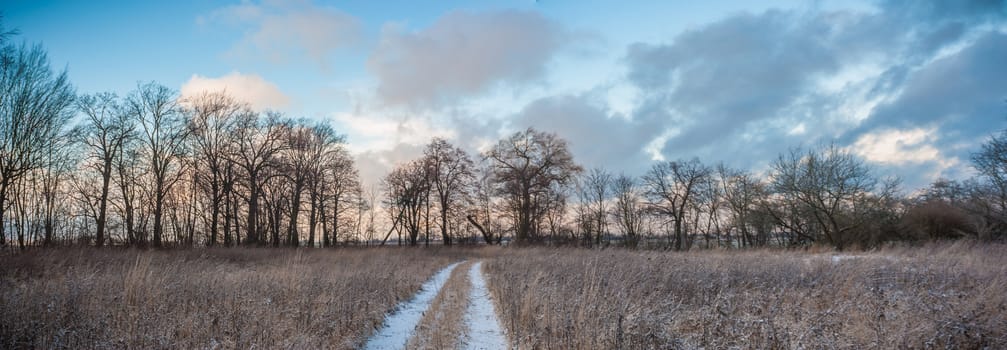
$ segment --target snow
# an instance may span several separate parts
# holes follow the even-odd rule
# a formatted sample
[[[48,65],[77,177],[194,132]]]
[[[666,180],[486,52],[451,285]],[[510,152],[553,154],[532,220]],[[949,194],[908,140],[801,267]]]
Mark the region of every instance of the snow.
[[[481,270],[482,262],[474,263],[469,272],[471,287],[469,306],[466,314],[465,321],[469,330],[466,349],[507,349],[507,341],[494,308],[493,303]]]
[[[844,260],[858,259],[861,256],[849,255],[834,255],[830,257],[833,264],[838,263]]]
[[[901,260],[895,256],[889,255],[855,255],[837,254],[831,256],[830,259],[833,264],[837,264],[841,262],[846,260],[867,259],[884,260],[894,262]]]
[[[459,263],[454,263],[438,272],[421,286],[421,291],[411,299],[400,304],[393,313],[387,316],[381,329],[367,341],[365,349],[404,349],[409,338],[413,335],[414,331],[423,315],[448,279],[452,271]]]

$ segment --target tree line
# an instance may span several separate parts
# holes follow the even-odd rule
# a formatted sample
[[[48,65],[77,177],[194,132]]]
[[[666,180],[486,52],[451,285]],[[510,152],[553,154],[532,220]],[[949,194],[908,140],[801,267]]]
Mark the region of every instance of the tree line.
[[[397,167],[384,180],[386,203],[394,230],[407,245],[429,240],[431,225],[438,230],[445,245],[455,237],[481,237],[484,242],[499,243],[503,236],[516,243],[542,242],[592,246],[613,244],[632,247],[642,244],[685,250],[693,248],[731,248],[820,244],[840,248],[873,246],[887,241],[971,238],[986,240],[1004,239],[1007,223],[1007,131],[991,137],[971,159],[980,176],[963,181],[941,179],[910,195],[900,195],[898,178],[881,178],[871,166],[844,148],[831,144],[805,149],[795,148],[777,157],[765,177],[721,164],[708,165],[695,158],[656,162],[643,176],[615,174],[600,168],[587,171],[575,163],[564,140],[554,134],[528,129],[509,136],[474,159],[442,138],[432,140],[421,158]]]
[[[221,91],[182,98],[176,91],[153,82],[140,84],[125,96],[107,93],[77,95],[64,72],[53,71],[42,46],[12,43],[12,32],[0,30],[0,244],[20,248],[51,245],[212,246],[218,245],[331,246],[342,244],[424,244],[487,243],[657,246],[680,250],[693,248],[783,246],[822,244],[841,248],[875,245],[885,241],[958,238],[1003,239],[1007,224],[1007,131],[992,136],[971,158],[979,176],[963,181],[941,180],[910,195],[900,195],[897,180],[878,177],[874,169],[846,149],[832,145],[792,150],[779,156],[764,176],[719,164],[705,164],[697,158],[655,162],[641,177],[579,166],[561,136],[529,128],[503,138],[486,151],[474,156],[445,139],[433,138],[419,158],[396,166],[373,191],[364,191],[344,137],[326,124],[256,110]]]

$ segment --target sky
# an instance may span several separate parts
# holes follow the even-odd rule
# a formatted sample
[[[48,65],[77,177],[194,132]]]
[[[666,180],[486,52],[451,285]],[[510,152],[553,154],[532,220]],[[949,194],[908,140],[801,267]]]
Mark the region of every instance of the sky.
[[[570,0],[460,1],[37,1],[7,0],[1,7],[5,27],[19,30],[18,40],[45,45],[54,67],[66,68],[79,93],[113,92],[125,96],[141,82],[154,81],[178,90],[182,96],[222,89],[256,108],[326,123],[346,135],[365,184],[374,184],[396,164],[418,157],[432,137],[443,137],[477,155],[508,134],[530,127],[556,133],[567,140],[575,159],[586,168],[602,167],[618,174],[641,175],[657,161],[694,158],[764,174],[774,159],[791,148],[835,144],[860,156],[882,176],[900,176],[907,191],[921,187],[938,178],[960,179],[975,175],[968,159],[992,133],[1007,128],[1007,0],[768,1],[574,1]]]

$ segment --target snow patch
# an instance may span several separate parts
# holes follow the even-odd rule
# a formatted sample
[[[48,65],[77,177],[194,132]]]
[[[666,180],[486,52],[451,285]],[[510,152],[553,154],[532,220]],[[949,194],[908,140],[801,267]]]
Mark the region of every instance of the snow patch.
[[[464,319],[469,330],[465,348],[470,349],[507,349],[507,340],[497,315],[481,269],[482,262],[474,263],[469,272],[471,287],[469,306]]]
[[[377,350],[396,349],[404,349],[407,342],[412,336],[423,315],[448,279],[452,271],[459,263],[453,263],[435,274],[432,278],[424,283],[421,287],[421,291],[411,299],[399,304],[394,312],[387,316],[381,329],[367,341],[365,349]]]

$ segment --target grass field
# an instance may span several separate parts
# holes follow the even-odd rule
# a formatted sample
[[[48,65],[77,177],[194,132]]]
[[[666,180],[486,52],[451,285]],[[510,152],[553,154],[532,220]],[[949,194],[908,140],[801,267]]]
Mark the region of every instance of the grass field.
[[[458,260],[483,261],[493,302],[511,344],[520,349],[762,348],[1007,348],[1007,256],[1005,246],[965,242],[848,253],[770,250],[670,252],[557,248],[398,248],[316,250],[256,249],[209,249],[156,251],[75,249],[38,251],[0,257],[0,348],[360,348],[389,312],[416,293],[420,285],[437,271]],[[455,269],[422,319],[408,348],[440,349],[462,347],[465,333],[462,314],[469,296],[468,262]]]
[[[1007,249],[1002,245],[977,245],[960,243],[842,255],[786,251],[698,252],[683,253],[536,249],[513,251],[487,263],[491,291],[498,297],[503,325],[509,329],[511,342],[522,348],[632,349],[657,348],[1007,348]]]
[[[296,250],[272,249],[213,249],[178,251],[91,250],[83,249],[40,251],[4,258],[0,267],[0,348],[38,347],[45,348],[354,348],[359,346],[397,302],[414,294],[422,283],[437,270],[469,254],[466,250],[389,248],[385,249]]]

